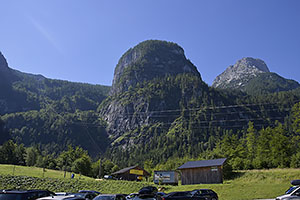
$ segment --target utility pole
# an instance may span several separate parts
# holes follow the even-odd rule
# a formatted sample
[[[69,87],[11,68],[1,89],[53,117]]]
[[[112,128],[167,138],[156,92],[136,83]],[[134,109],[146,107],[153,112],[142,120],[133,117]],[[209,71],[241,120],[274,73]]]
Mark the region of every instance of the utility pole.
[[[100,159],[99,171],[98,178],[99,176],[99,180],[102,176],[102,160]]]

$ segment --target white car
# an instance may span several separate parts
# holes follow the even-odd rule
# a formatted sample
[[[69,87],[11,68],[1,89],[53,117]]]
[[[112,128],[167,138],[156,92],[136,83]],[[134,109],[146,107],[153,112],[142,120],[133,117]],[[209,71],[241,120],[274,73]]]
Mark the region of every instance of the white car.
[[[65,196],[50,196],[36,199],[39,200],[85,200],[84,198],[72,195],[69,195]]]
[[[128,200],[132,199],[137,196],[138,196],[138,193],[132,193],[126,196],[126,200]]]
[[[298,184],[297,186],[293,186],[288,189],[284,195],[276,197],[276,200],[300,200],[300,187]]]

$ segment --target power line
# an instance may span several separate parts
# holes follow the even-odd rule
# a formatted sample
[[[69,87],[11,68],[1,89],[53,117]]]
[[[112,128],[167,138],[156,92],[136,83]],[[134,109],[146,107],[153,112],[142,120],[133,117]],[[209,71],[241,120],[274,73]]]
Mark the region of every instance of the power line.
[[[44,99],[41,95],[40,92],[41,88],[40,81],[39,79],[38,84],[40,90],[38,90],[40,96],[44,101],[53,112],[68,124],[68,121],[60,114],[55,110],[49,102],[47,102],[46,97],[46,95]],[[87,125],[85,129],[85,130],[88,136],[92,142],[93,144],[96,148],[97,149],[101,152],[101,148],[98,145],[94,139],[91,135],[89,131]]]
[[[258,110],[253,110],[246,111],[244,110],[232,112],[221,112],[216,111],[217,109],[240,108],[246,108],[250,109],[255,106],[261,106],[280,105],[280,103],[261,103],[259,104],[238,104],[234,105],[212,106],[207,106],[199,108],[189,108],[177,109],[161,110],[157,110],[146,112],[141,111],[133,113],[126,113],[125,116],[135,116],[139,115],[146,114],[151,118],[160,118],[179,117],[180,113],[176,114],[172,114],[164,115],[163,114],[174,112],[193,111],[202,111],[211,112],[206,115],[211,116],[215,116],[220,115],[229,116],[233,114],[244,114],[248,113],[252,114],[256,112],[257,113],[267,112],[272,111],[280,111],[279,108],[270,109]],[[43,98],[48,106],[51,110],[68,124],[74,124],[78,125],[85,126],[89,136],[94,143],[96,143],[89,133],[88,127],[98,127],[105,128],[101,125],[96,125],[92,123],[76,122],[69,122],[60,114],[54,109],[50,103],[46,101],[46,98]],[[194,124],[202,124],[213,123],[217,122],[220,123],[224,123],[240,121],[248,121],[267,120],[263,118],[252,118],[250,119],[246,119],[226,120],[222,119],[218,120],[209,120],[197,122],[194,122]],[[281,112],[286,111],[286,112],[291,110],[291,108],[283,108]],[[275,118],[268,118],[269,120],[274,119],[284,119],[284,117],[279,117]],[[298,101],[300,100],[292,102],[295,103],[300,102]],[[173,124],[174,122],[170,123],[164,123],[167,124]],[[160,122],[152,123],[150,124],[155,124]],[[159,115],[155,115],[156,112]],[[97,146],[99,149],[98,145]]]
[[[232,114],[242,114],[251,113],[249,114],[258,113],[262,113],[262,111],[260,110],[239,111],[233,112],[227,112],[219,113],[218,112],[211,110],[207,114],[208,118],[213,116],[222,115],[231,117]],[[242,121],[261,120],[268,120],[260,117],[257,118],[245,119],[226,120],[222,119],[216,120],[201,120],[201,123],[218,122],[223,121],[221,122],[238,121]],[[179,117],[181,116],[179,112],[179,114],[171,114],[165,115],[158,113],[158,115],[153,115],[148,117],[152,119],[161,118]],[[104,127],[101,125],[95,125],[94,123],[78,122],[68,122],[68,124],[72,124],[83,125],[91,127]],[[140,114],[147,114],[147,112],[137,112],[139,113],[131,114],[126,113],[125,116],[136,116]],[[280,110],[277,108],[275,109],[265,109],[264,112],[275,111]],[[276,118],[272,117],[272,118],[269,117],[268,119],[284,119],[284,117],[280,117]],[[286,108],[282,110],[287,112],[291,110],[291,108]],[[162,110],[161,112],[163,113],[164,111]],[[60,117],[62,117],[61,114]]]

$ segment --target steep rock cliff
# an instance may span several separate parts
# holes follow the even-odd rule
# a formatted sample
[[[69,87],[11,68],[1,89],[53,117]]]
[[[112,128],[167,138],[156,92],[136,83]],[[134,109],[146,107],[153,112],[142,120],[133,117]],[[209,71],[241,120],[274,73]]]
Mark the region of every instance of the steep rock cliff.
[[[148,125],[155,120],[159,120],[154,117],[155,113],[173,109],[178,109],[183,102],[182,98],[189,98],[192,92],[193,88],[162,88],[163,82],[174,81],[176,76],[185,75],[194,79],[194,85],[208,87],[202,82],[200,74],[192,63],[185,57],[183,49],[176,44],[164,41],[150,40],[141,43],[126,52],[120,59],[116,67],[114,75],[113,83],[109,98],[99,107],[99,111],[108,124],[107,130],[112,139],[116,139],[122,135],[144,125]],[[177,82],[181,79],[185,77],[178,77]],[[195,91],[201,93],[201,88]]]

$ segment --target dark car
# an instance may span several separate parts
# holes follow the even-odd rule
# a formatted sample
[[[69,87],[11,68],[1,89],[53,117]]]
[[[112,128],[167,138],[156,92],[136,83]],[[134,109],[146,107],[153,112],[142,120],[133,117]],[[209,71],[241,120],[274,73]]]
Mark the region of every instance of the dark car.
[[[68,193],[68,195],[73,195],[79,197],[81,197],[87,200],[91,200],[95,198],[98,194],[89,192],[79,192],[77,193]]]
[[[98,195],[102,193],[94,190],[80,190],[77,192],[82,193],[93,193]]]
[[[194,190],[191,192],[193,196],[197,196],[204,197],[208,200],[218,200],[218,196],[217,193],[210,189],[197,189],[195,190]]]
[[[197,196],[197,195],[190,191],[186,191],[182,192],[172,192],[162,197],[162,200],[206,200],[206,198],[201,196]]]
[[[56,194],[47,190],[3,190],[1,191],[0,192],[0,200],[34,200],[39,198],[49,196],[54,195]]]
[[[161,196],[157,195],[158,193],[158,189],[156,187],[152,186],[146,186],[148,187],[144,187],[139,190],[138,195],[133,198],[133,200],[161,200]]]
[[[92,200],[126,200],[125,196],[122,194],[101,194],[97,196]]]

